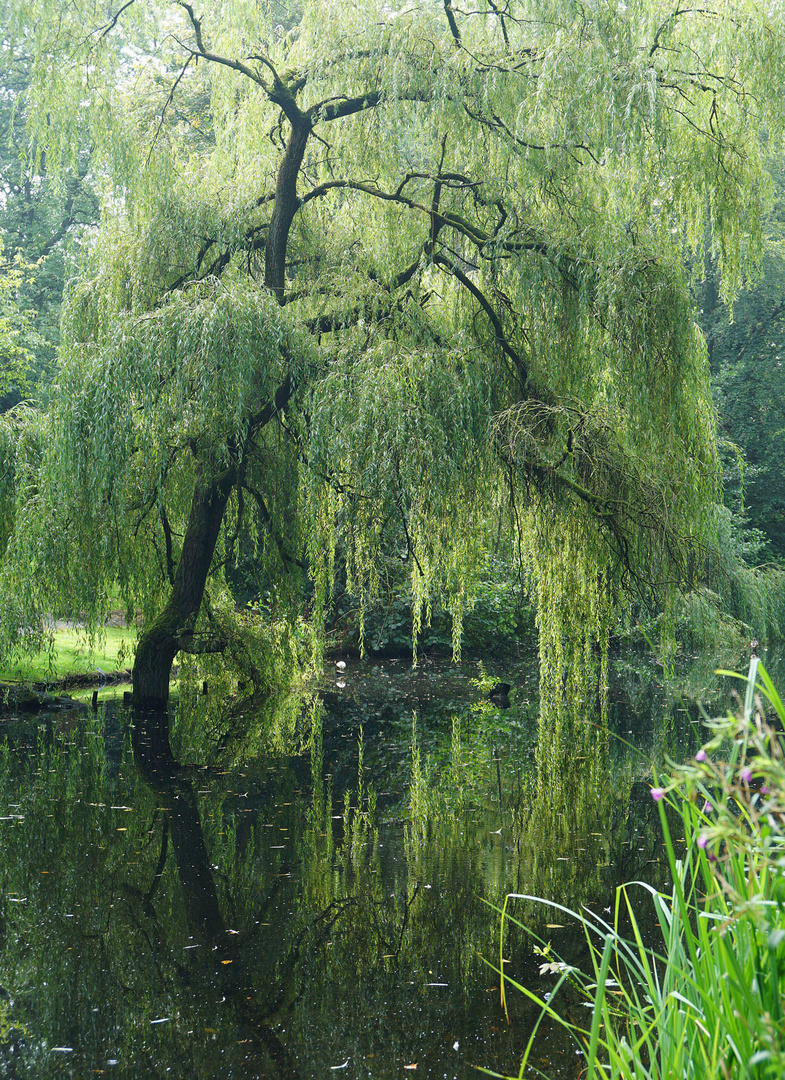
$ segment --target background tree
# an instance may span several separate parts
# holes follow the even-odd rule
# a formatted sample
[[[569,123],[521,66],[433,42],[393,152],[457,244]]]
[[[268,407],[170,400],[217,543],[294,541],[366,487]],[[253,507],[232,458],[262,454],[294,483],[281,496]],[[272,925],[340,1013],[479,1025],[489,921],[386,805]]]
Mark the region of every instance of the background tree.
[[[52,175],[47,171],[45,155],[36,158],[30,151],[26,131],[30,110],[33,27],[28,27],[12,43],[8,35],[10,16],[7,4],[0,5],[0,88],[0,196],[2,203],[0,230],[7,260],[21,259],[28,265],[16,284],[15,302],[27,313],[27,325],[20,339],[27,355],[27,379],[4,366],[6,384],[0,404],[9,407],[31,392],[31,384],[45,384],[51,376],[53,361],[59,338],[60,307],[66,272],[66,248],[68,240],[98,220],[98,202],[89,180],[90,155],[83,138],[72,166]]]
[[[36,338],[32,325],[35,313],[20,304],[20,293],[26,277],[32,270],[20,258],[8,259],[4,250],[0,244],[0,393],[6,394],[18,385],[26,385],[32,360],[31,347]]]
[[[329,592],[335,538],[345,546],[349,584],[363,599],[376,587],[375,552],[394,542],[412,565],[415,633],[437,591],[449,597],[457,642],[474,571],[482,563],[487,510],[506,501],[537,602],[543,679],[553,698],[582,699],[596,676],[590,644],[605,656],[612,606],[623,588],[650,597],[695,579],[712,541],[719,484],[705,347],[694,323],[684,259],[702,266],[707,244],[718,264],[723,298],[735,295],[747,264],[759,256],[767,186],[761,125],[773,146],[780,140],[783,38],[776,14],[740,2],[723,15],[644,2],[590,9],[570,2],[485,4],[465,13],[448,1],[395,11],[375,3],[312,3],[296,9],[272,3],[204,13],[188,4],[126,4],[107,19],[87,4],[22,4],[21,26],[37,26],[32,137],[51,163],[74,164],[79,125],[75,102],[90,101],[91,139],[108,181],[102,231],[67,302],[58,385],[38,491],[23,507],[5,559],[6,633],[59,599],[98,621],[118,580],[129,604],[142,603],[149,618],[135,657],[134,692],[137,701],[165,702],[172,659],[179,649],[220,647],[202,597],[210,573],[219,574],[242,530],[251,531],[284,582],[304,562],[315,580],[318,613]],[[31,558],[43,571],[33,587],[26,583]],[[209,116],[191,110],[209,94]]]
[[[709,275],[701,297],[701,319],[709,345],[715,393],[721,420],[721,432],[730,444],[725,450],[726,490],[730,503],[743,512],[750,525],[757,531],[764,546],[762,554],[758,546],[756,557],[782,559],[785,553],[785,381],[782,374],[785,355],[785,210],[781,159],[772,162],[775,200],[765,226],[765,249],[761,277],[751,280],[735,301],[732,313],[717,297],[716,275]]]

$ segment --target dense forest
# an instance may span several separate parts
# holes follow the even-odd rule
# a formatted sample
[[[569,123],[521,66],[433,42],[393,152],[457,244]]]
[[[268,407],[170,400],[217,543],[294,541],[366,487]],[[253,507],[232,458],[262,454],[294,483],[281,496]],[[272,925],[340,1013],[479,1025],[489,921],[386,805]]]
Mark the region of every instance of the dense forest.
[[[447,0],[397,8],[375,3],[268,2],[203,11],[187,3],[67,4],[38,0],[3,5],[1,348],[3,356],[0,618],[4,651],[39,645],[54,612],[78,618],[92,632],[118,604],[143,621],[133,670],[136,702],[163,705],[177,653],[219,657],[264,688],[281,679],[280,650],[321,649],[337,596],[350,597],[361,649],[373,604],[395,592],[408,606],[414,650],[438,606],[450,614],[453,652],[460,654],[464,617],[489,577],[513,581],[535,610],[544,702],[605,700],[608,640],[625,619],[656,618],[665,650],[686,602],[697,622],[734,625],[763,638],[779,631],[783,534],[781,93],[784,52],[779,10],[741,3],[717,12],[657,4],[484,3],[467,10]]]

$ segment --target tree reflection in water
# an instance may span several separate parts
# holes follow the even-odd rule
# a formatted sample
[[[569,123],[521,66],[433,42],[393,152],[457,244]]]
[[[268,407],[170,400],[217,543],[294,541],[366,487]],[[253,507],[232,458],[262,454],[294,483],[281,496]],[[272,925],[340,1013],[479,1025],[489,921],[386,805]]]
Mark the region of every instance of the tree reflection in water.
[[[193,959],[182,980],[184,986],[194,987],[200,984],[206,995],[221,991],[222,1001],[230,1006],[232,1022],[245,1037],[240,1041],[246,1046],[245,1063],[264,1050],[279,1077],[287,1079],[299,1076],[287,1047],[275,1033],[270,1023],[287,1002],[287,977],[262,984],[262,994],[244,957],[252,955],[247,938],[258,935],[259,919],[246,933],[226,927],[213,874],[219,868],[211,864],[204,838],[193,778],[174,759],[170,746],[167,714],[157,713],[141,714],[137,712],[132,732],[134,761],[141,777],[162,804],[161,849],[154,880],[144,900],[151,922],[157,921],[152,899],[167,859],[168,840],[171,840],[181,897],[191,944],[187,948]],[[282,967],[284,971],[296,961],[284,951]],[[265,1065],[263,1054],[258,1066]]]
[[[0,1054],[7,1076],[81,1077],[101,1070],[128,1077],[311,1077],[350,1059],[348,1075],[399,1076],[403,1065],[417,1063],[421,1075],[469,1076],[472,1063],[512,1073],[535,1016],[524,1001],[513,1001],[509,1027],[500,1006],[498,978],[482,957],[498,957],[498,919],[493,909],[508,891],[544,893],[571,904],[601,901],[619,878],[656,857],[644,817],[632,815],[638,787],[628,765],[609,766],[606,744],[586,745],[583,764],[567,758],[560,782],[543,791],[535,766],[536,725],[523,710],[483,711],[449,721],[450,710],[412,717],[411,709],[370,709],[357,701],[324,709],[284,703],[287,718],[246,724],[247,739],[218,730],[215,715],[161,717],[136,717],[121,758],[117,734],[130,720],[120,709],[52,727],[7,723],[0,766],[2,868]],[[537,981],[539,964],[527,940],[506,941],[512,976]],[[540,1065],[554,1075],[571,1076],[572,1052],[545,1031]],[[560,949],[579,949],[573,930],[548,928],[542,912],[531,910],[531,922]]]

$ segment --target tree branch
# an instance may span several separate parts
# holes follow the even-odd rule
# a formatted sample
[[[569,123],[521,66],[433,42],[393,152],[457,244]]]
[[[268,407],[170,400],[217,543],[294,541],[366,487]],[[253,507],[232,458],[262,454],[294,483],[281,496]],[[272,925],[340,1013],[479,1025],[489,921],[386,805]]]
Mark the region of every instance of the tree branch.
[[[210,634],[198,635],[192,630],[187,630],[178,635],[176,639],[179,651],[192,655],[201,655],[222,653],[226,650],[228,643],[226,639],[220,635]]]
[[[358,113],[376,107],[381,100],[381,93],[377,90],[350,98],[344,97],[327,99],[310,107],[306,114],[313,123],[319,120],[330,121]]]
[[[176,4],[186,11],[193,28],[197,47],[195,50],[185,45],[183,47],[193,54],[206,60],[229,68],[243,74],[265,90],[269,95],[270,89],[258,72],[239,61],[230,59],[211,52],[205,48],[202,35],[201,20],[196,17],[190,4],[183,0],[175,0]]]
[[[456,21],[452,3],[452,0],[443,0],[443,5],[449,26],[454,42],[456,48],[461,48],[461,35]]]
[[[284,412],[296,389],[296,384],[289,372],[277,389],[272,400],[249,419],[248,432],[250,439],[256,434],[279,413]]]
[[[104,27],[99,37],[99,41],[108,35],[114,28],[125,10],[132,6],[135,0],[128,0],[117,12],[112,18],[110,22]]]
[[[195,54],[190,53],[171,88],[161,111],[159,122],[154,136],[149,149],[146,161],[146,167],[149,166],[150,160],[155,144],[162,129],[167,109],[173,100],[177,88],[183,77]]]
[[[445,269],[476,299],[489,319],[497,341],[505,353],[513,362],[518,372],[522,383],[526,382],[528,378],[528,373],[525,361],[511,345],[506,336],[498,316],[489,300],[467,275],[462,272],[455,262],[449,260],[438,252],[433,254],[433,263]]]
[[[243,486],[253,497],[263,521],[269,530],[275,543],[282,561],[286,564],[294,565],[304,571],[308,569],[304,563],[290,554],[285,548],[283,542],[275,530],[273,520],[262,494],[254,487],[245,481]]]

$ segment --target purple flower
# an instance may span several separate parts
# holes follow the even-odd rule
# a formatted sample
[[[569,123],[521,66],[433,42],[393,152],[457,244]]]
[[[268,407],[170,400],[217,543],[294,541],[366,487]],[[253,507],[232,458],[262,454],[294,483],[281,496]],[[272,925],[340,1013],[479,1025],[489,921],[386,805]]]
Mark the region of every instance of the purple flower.
[[[708,843],[708,836],[703,833],[699,835],[697,842],[699,848],[705,849]]]
[[[662,800],[665,794],[664,788],[655,787],[651,789],[651,796],[654,801],[658,802]]]
[[[706,800],[703,805],[702,811],[705,815],[709,813],[714,809],[710,801]]]
[[[746,766],[740,771],[740,776],[741,780],[745,783],[749,783],[752,777],[752,770],[750,766]]]
[[[770,794],[770,790],[768,786],[764,785],[762,785],[760,789],[761,794],[766,795]]]
[[[701,748],[695,755],[695,761],[702,762],[706,761],[707,757],[705,750]]]

